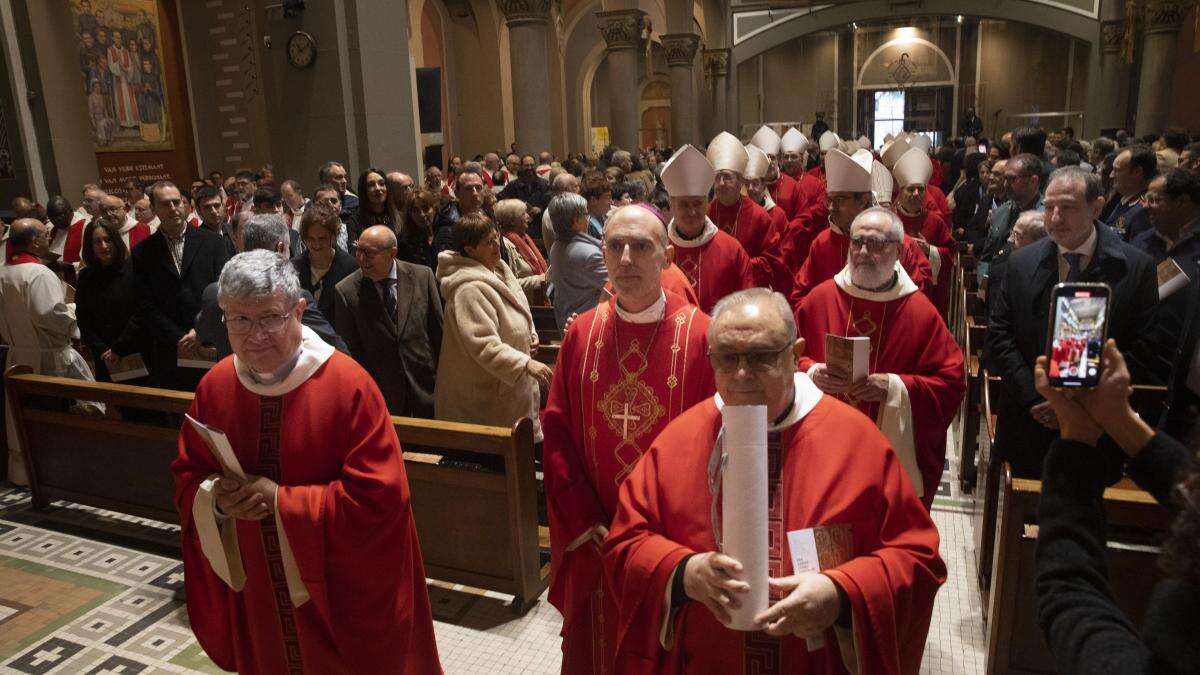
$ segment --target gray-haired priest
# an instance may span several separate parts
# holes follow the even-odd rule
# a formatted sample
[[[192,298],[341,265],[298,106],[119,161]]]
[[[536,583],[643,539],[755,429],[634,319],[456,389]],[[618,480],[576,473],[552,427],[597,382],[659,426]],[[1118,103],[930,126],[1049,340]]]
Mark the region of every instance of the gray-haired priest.
[[[218,363],[201,381],[179,440],[179,458],[172,466],[181,521],[188,611],[192,629],[209,657],[223,669],[244,673],[331,672],[440,673],[430,608],[400,446],[381,393],[369,375],[349,357],[336,351],[299,322],[305,308],[298,280],[290,262],[271,251],[259,250],[235,255],[220,275],[219,299],[234,354]]]

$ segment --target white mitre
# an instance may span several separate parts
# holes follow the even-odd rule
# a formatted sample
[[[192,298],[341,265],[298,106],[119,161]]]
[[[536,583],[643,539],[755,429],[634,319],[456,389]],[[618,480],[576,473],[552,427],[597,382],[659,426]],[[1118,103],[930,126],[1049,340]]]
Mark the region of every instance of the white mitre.
[[[750,143],[761,150],[768,155],[778,155],[781,144],[781,138],[778,133],[768,126],[762,125],[755,133],[752,137]]]
[[[867,156],[851,157],[835,148],[828,151],[825,157],[825,170],[828,193],[843,192],[851,192],[855,193],[870,192],[872,188],[870,154],[865,152],[861,154]]]
[[[904,134],[900,134],[888,144],[881,149],[880,158],[883,163],[887,168],[891,169],[902,156],[912,148]]]
[[[904,154],[896,163],[892,169],[896,182],[901,188],[916,184],[927,184],[933,173],[932,163],[928,155],[920,149],[914,148]]]
[[[911,146],[920,149],[923,153],[928,153],[932,144],[930,137],[924,134],[914,134],[909,141]]]
[[[872,148],[872,144],[870,140],[867,136],[863,135],[857,139],[858,147],[869,150]]]
[[[791,127],[785,133],[782,138],[780,148],[783,153],[801,153],[806,151],[809,141],[797,128]]]
[[[891,203],[894,187],[894,182],[892,174],[887,167],[877,160],[872,162],[871,179],[871,183],[876,203],[880,205],[886,205]]]
[[[714,181],[715,172],[703,153],[690,144],[685,144],[674,153],[661,167],[660,178],[669,195],[674,197],[697,196],[707,197]]]
[[[818,142],[820,151],[823,153],[827,152],[838,147],[841,141],[840,137],[831,130],[826,130],[820,137]]]
[[[745,173],[746,165],[749,159],[745,148],[738,138],[729,132],[720,132],[709,144],[706,151],[706,157],[714,171],[730,171],[741,175]]]
[[[746,180],[761,179],[765,178],[770,165],[770,159],[764,151],[755,145],[747,145],[745,148],[748,155],[748,159],[743,176]]]

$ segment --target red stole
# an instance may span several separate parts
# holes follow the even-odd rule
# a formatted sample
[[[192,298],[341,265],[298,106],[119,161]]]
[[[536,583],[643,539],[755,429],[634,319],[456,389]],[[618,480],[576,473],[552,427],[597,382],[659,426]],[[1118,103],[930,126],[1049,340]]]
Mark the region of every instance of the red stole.
[[[29,264],[41,264],[41,259],[37,256],[28,252],[22,252],[14,254],[10,254],[8,258],[8,265]]]
[[[552,572],[549,600],[564,616],[564,672],[612,672],[617,617],[614,590],[603,582],[600,552],[590,541],[568,551],[569,546],[596,524],[608,526],[616,509],[618,487],[669,421],[716,391],[707,355],[707,316],[675,294],[668,292],[663,319],[646,325],[626,322],[616,314],[615,297],[580,316],[565,334],[543,418],[545,480],[550,521]]]
[[[518,252],[525,261],[533,268],[534,274],[542,274],[546,272],[547,268],[547,262],[536,245],[527,233],[517,233],[509,230],[502,235],[515,246]]]

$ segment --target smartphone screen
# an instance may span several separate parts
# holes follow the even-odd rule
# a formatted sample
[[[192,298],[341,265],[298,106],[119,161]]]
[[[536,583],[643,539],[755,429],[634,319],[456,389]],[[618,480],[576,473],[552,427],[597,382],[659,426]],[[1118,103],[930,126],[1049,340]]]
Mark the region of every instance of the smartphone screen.
[[[1050,336],[1048,352],[1048,375],[1052,386],[1060,388],[1078,388],[1095,387],[1099,382],[1102,348],[1105,341],[1110,289],[1106,284],[1058,284],[1054,289],[1052,297]]]

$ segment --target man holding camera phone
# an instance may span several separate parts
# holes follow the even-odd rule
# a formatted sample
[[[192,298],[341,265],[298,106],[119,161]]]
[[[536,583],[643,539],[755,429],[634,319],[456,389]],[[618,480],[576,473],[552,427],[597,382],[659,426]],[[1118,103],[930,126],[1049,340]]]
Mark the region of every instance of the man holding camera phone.
[[[1060,283],[1105,283],[1112,289],[1107,312],[1107,334],[1128,354],[1137,354],[1134,344],[1140,332],[1150,323],[1158,297],[1156,269],[1151,258],[1122,240],[1117,232],[1096,221],[1105,202],[1098,177],[1078,167],[1062,167],[1052,174],[1045,193],[1045,226],[1049,237],[1013,253],[1002,286],[993,290],[996,296],[990,310],[984,359],[991,374],[1000,376],[1005,393],[999,400],[995,461],[1011,463],[1014,477],[1040,478],[1045,450],[1057,435],[1058,421],[1051,406],[1036,392],[1032,370],[1037,357],[1046,353],[1051,318],[1053,287]],[[1137,362],[1131,364],[1135,382],[1140,382]]]

